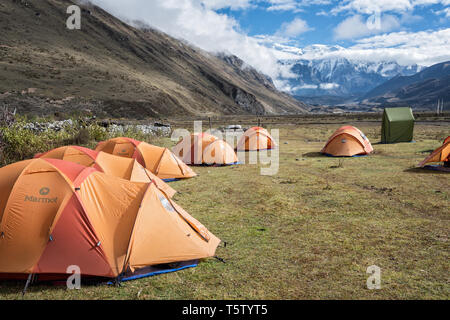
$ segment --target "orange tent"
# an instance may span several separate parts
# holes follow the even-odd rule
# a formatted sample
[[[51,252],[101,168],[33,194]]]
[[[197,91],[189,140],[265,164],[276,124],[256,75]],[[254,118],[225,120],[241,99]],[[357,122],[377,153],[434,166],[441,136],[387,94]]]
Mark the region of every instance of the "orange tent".
[[[16,163],[0,169],[0,254],[0,278],[22,278],[27,275],[36,275],[41,279],[48,277],[67,277],[69,266],[79,266],[82,276],[112,278],[119,281],[150,275],[157,266],[179,262],[189,266],[195,265],[197,259],[213,256],[220,241],[200,223],[165,195],[152,183],[142,183],[132,182],[102,173],[93,168],[55,159],[34,159]]]
[[[174,154],[181,158],[185,163],[193,165],[200,165],[204,164],[209,165],[229,165],[238,163],[238,159],[236,154],[232,147],[227,142],[207,133],[202,133],[198,134],[194,134],[187,136],[180,140],[178,144],[173,149]]]
[[[252,127],[245,132],[240,139],[237,146],[237,151],[249,151],[268,150],[276,148],[276,144],[273,138],[265,128],[259,127]]]
[[[120,137],[98,143],[95,151],[101,151],[118,156],[136,159],[140,164],[163,180],[168,181],[184,178],[190,178],[196,176],[196,173],[171,152],[169,149],[155,146],[129,138]]]
[[[358,129],[352,126],[343,126],[334,132],[327,142],[321,153],[328,155],[335,156],[344,156],[349,157],[361,155],[365,155],[369,154],[373,152],[373,148],[370,142],[366,136]]]
[[[437,163],[442,162],[444,163],[444,167],[450,167],[450,136],[445,139],[444,144],[433,152],[423,161],[418,165],[423,168],[426,164],[431,163]]]
[[[35,158],[58,159],[75,163],[89,167],[93,167],[104,173],[135,182],[150,182],[153,180],[158,188],[172,198],[176,191],[163,181],[148,170],[144,168],[134,159],[121,157],[112,155],[102,152],[97,152],[87,148],[76,146],[65,146],[49,151],[45,153],[36,155]]]

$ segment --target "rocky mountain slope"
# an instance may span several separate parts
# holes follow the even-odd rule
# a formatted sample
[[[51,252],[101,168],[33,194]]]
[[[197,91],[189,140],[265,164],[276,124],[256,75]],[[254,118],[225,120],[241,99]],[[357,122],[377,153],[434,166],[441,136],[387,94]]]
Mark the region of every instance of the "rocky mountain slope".
[[[268,78],[244,64],[235,57],[215,56],[143,25],[139,28],[132,27],[97,7],[90,5],[82,5],[81,30],[70,30],[66,29],[67,9],[74,1],[62,0],[1,0],[0,5],[0,85],[0,103],[15,106],[21,112],[40,114],[54,112],[78,112],[84,110],[109,117],[151,117],[197,115],[241,114],[285,114],[307,112],[307,106],[288,95],[279,92]]]

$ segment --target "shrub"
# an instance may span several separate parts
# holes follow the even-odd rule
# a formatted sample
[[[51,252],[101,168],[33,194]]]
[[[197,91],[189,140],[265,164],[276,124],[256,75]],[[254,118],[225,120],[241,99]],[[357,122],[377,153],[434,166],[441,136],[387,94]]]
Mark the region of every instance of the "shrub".
[[[98,142],[120,136],[124,136],[144,141],[150,142],[155,138],[150,134],[146,134],[139,130],[134,126],[128,126],[122,131],[109,132],[106,128],[100,126],[96,123],[87,123],[81,119],[74,119],[68,124],[58,131],[51,129],[41,131],[37,130],[33,130],[29,128],[30,121],[25,117],[19,117],[16,122],[7,126],[0,127],[0,135],[1,139],[0,150],[0,166],[8,165],[14,162],[33,158],[38,153],[42,153],[55,148],[68,145],[77,145],[90,148],[94,148]],[[48,122],[50,119],[35,118],[33,123],[40,122]]]

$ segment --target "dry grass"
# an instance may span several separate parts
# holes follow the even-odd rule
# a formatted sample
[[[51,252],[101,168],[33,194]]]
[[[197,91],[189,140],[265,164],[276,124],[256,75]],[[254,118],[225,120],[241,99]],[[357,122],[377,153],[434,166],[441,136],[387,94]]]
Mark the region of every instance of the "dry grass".
[[[284,126],[281,131],[279,174],[272,176],[260,176],[259,165],[246,165],[217,168],[194,168],[200,174],[196,178],[170,184],[179,191],[175,200],[229,245],[218,249],[217,254],[226,260],[226,265],[214,259],[203,260],[197,268],[126,283],[120,288],[109,286],[87,286],[78,291],[68,291],[61,287],[35,285],[30,288],[26,299],[448,299],[450,295],[448,264],[449,258],[449,174],[411,170],[431,150],[441,144],[435,137],[442,137],[448,127],[433,125],[418,125],[416,129],[416,142],[390,145],[374,144],[375,154],[368,157],[346,159],[341,166],[338,159],[317,155],[330,133],[339,125]],[[382,268],[382,289],[373,291],[366,288],[367,267],[374,264]],[[0,284],[0,299],[19,299],[23,283],[17,284]],[[379,124],[358,125],[374,143],[379,141]]]

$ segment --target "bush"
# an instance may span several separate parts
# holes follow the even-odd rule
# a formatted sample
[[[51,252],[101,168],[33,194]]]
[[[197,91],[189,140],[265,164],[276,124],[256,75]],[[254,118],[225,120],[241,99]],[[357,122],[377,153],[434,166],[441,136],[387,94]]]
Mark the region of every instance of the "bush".
[[[22,119],[10,126],[1,128],[1,132],[3,141],[3,146],[1,164],[6,165],[18,161],[33,158],[36,153],[41,153],[56,147],[63,145],[65,141],[71,139],[71,133],[65,130],[62,130],[58,132],[51,130],[47,130],[41,133],[37,133],[23,127],[27,122]]]
[[[96,144],[101,141],[120,136],[124,136],[144,141],[150,142],[154,137],[138,130],[134,127],[129,127],[123,131],[108,132],[106,128],[100,126],[96,123],[88,123],[79,119],[72,119],[72,123],[66,126],[61,130],[57,131],[49,129],[40,132],[26,128],[30,121],[25,117],[21,117],[14,123],[8,126],[0,127],[0,136],[2,141],[0,141],[0,166],[8,165],[15,162],[33,158],[38,153],[42,153],[55,148],[68,145],[77,145],[95,149]],[[45,122],[49,119],[33,119],[33,122]]]

